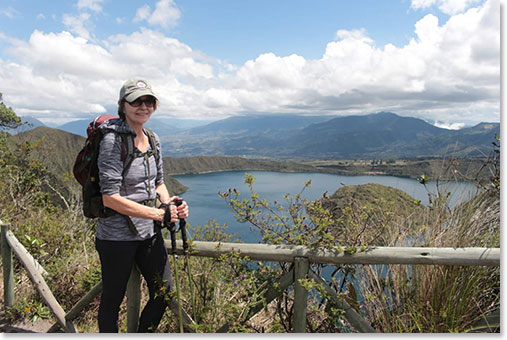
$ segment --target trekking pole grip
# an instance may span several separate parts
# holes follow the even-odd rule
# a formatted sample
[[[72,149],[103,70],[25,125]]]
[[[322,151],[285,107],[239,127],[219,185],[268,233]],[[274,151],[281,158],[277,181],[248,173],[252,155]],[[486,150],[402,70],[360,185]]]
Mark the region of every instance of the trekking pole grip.
[[[171,239],[171,248],[172,252],[171,252],[174,256],[176,253],[176,226],[174,222],[171,222],[171,214],[169,205],[166,209],[164,217],[164,226],[169,230]]]
[[[186,254],[188,250],[188,245],[186,231],[186,223],[185,219],[179,219],[179,224],[181,231],[183,247],[184,253]],[[181,199],[177,199],[173,201],[176,206],[180,206],[183,202],[183,200]]]

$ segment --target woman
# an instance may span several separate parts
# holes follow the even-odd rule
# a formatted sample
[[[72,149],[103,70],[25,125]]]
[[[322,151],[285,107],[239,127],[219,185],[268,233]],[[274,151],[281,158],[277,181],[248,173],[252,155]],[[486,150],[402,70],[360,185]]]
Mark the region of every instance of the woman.
[[[133,266],[137,265],[146,281],[149,289],[149,300],[140,316],[138,332],[155,331],[167,307],[167,300],[161,292],[171,290],[170,268],[167,253],[160,230],[154,226],[154,221],[163,221],[166,208],[170,209],[171,223],[188,217],[188,207],[185,202],[178,207],[168,204],[179,197],[171,197],[163,181],[162,157],[155,157],[147,132],[143,127],[157,108],[158,100],[149,83],[141,79],[130,79],[122,86],[118,103],[118,113],[121,118],[100,126],[104,133],[100,146],[98,161],[99,179],[104,206],[114,210],[118,213],[110,217],[99,218],[96,236],[96,246],[101,262],[103,289],[98,315],[99,332],[118,332],[118,316],[120,305],[124,297],[128,280]],[[136,155],[127,171],[123,175],[122,140],[118,133],[133,135]],[[163,204],[163,208],[157,208],[152,205],[157,195]],[[155,134],[156,146],[160,153],[160,141]]]

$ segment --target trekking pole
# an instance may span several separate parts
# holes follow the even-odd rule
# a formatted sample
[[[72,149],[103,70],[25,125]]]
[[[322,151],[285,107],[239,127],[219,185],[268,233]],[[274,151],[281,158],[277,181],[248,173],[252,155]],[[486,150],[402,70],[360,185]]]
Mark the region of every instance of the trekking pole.
[[[192,275],[191,276],[190,262],[188,250],[188,246],[186,230],[186,223],[185,219],[179,219],[179,227],[180,227],[183,246],[184,258],[184,266],[186,270],[187,274],[188,282],[191,295],[192,305],[194,317],[197,323],[197,310],[195,297],[194,293]],[[174,202],[176,206],[180,206],[183,202],[183,199],[175,199]]]
[[[181,303],[181,299],[179,285],[179,278],[177,265],[176,260],[176,226],[174,222],[169,222],[169,228],[171,239],[172,256],[173,262],[174,272],[175,286],[177,295],[178,307],[178,311],[179,323],[180,333],[184,333],[183,326],[182,307]],[[164,219],[166,221],[170,221],[170,211],[169,207],[166,211]]]

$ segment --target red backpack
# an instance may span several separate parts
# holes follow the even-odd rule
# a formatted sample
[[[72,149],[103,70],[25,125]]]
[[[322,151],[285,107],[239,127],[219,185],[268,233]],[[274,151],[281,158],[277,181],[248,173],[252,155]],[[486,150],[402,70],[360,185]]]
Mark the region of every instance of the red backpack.
[[[117,212],[104,206],[102,200],[102,195],[100,191],[99,175],[97,162],[99,153],[100,143],[103,137],[103,130],[98,128],[106,122],[111,123],[120,119],[118,116],[106,115],[102,115],[95,118],[87,127],[87,138],[84,146],[77,155],[73,168],[73,173],[76,180],[82,185],[83,209],[84,216],[92,218],[99,217],[108,217],[118,213]],[[122,178],[127,171],[136,155],[134,153],[134,135],[115,132],[121,140],[121,158],[123,165]],[[151,129],[145,128],[148,133],[149,141],[152,151],[155,156],[158,164],[160,154],[155,142],[155,137]]]

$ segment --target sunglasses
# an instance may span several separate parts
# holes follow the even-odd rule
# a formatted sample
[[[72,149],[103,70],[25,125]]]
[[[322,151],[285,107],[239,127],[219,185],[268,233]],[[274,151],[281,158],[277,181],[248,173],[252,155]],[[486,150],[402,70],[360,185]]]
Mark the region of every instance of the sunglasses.
[[[150,108],[155,106],[156,100],[155,98],[150,96],[145,99],[138,98],[132,102],[130,102],[126,101],[133,107],[138,107],[142,105],[144,103],[147,107],[151,107]]]

